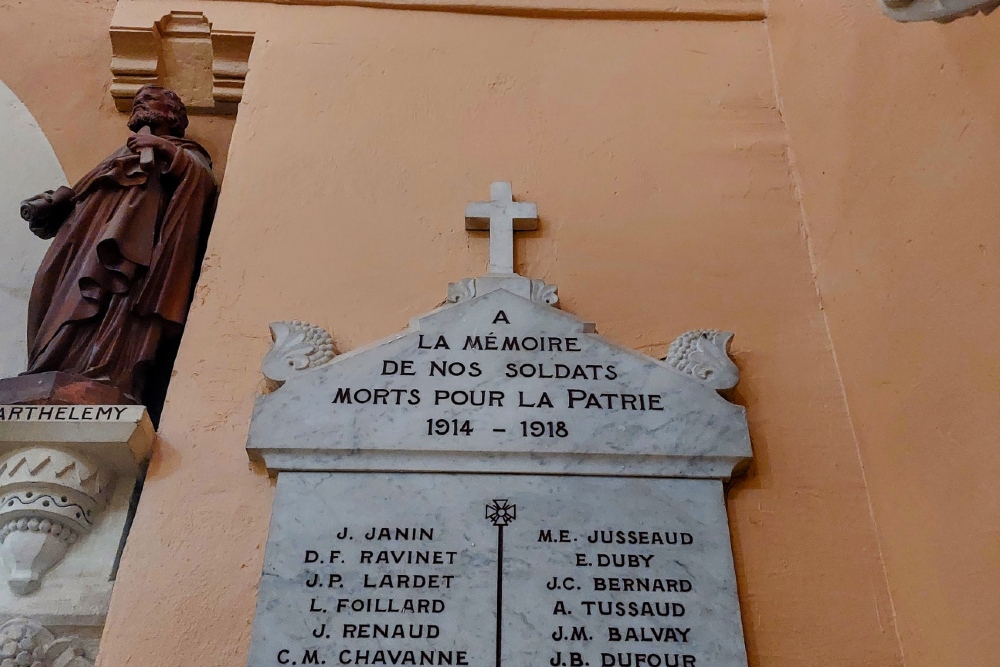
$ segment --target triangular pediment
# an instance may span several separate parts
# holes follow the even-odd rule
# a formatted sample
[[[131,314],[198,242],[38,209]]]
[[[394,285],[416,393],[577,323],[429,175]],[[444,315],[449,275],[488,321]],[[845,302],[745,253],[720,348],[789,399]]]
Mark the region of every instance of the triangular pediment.
[[[570,473],[726,478],[751,455],[744,409],[725,400],[716,391],[660,361],[606,341],[593,332],[593,326],[569,314],[500,289],[458,304],[445,306],[413,320],[408,330],[296,375],[277,390],[257,400],[247,449],[263,458],[271,470],[361,470]]]

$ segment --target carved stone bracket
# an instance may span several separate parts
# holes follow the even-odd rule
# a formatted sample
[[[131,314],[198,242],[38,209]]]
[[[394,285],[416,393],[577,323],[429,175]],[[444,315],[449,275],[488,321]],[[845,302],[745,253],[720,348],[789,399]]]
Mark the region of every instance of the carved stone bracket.
[[[551,306],[556,306],[559,300],[557,292],[557,286],[538,279],[531,279],[518,275],[488,275],[476,278],[468,278],[449,284],[447,300],[450,303],[460,303],[498,289],[504,289],[535,302]]]
[[[739,381],[739,370],[729,357],[729,346],[734,335],[730,332],[707,329],[688,331],[677,338],[669,347],[666,355],[662,360],[681,373],[692,378],[704,385],[719,390],[732,389]]]
[[[0,406],[0,557],[6,566],[8,587],[17,596],[31,595],[41,587],[45,575],[63,560],[76,542],[94,531],[118,484],[133,485],[141,465],[148,457],[153,438],[152,426],[143,406]],[[115,559],[113,551],[107,555],[109,565]]]
[[[116,478],[115,471],[80,453],[53,447],[37,446],[11,452],[0,465],[0,555],[11,570],[7,583],[17,595],[26,595],[38,589],[43,575],[63,558],[72,544],[92,530],[96,518],[105,507]]]
[[[0,665],[40,667],[93,667],[94,662],[87,657],[85,649],[80,639],[74,636],[58,636],[38,623],[24,618],[14,618],[0,625]]]
[[[269,325],[273,342],[272,346],[262,362],[262,372],[273,390],[301,372],[326,364],[334,358],[336,354],[331,335],[323,328],[298,320],[273,322]]]
[[[253,41],[253,33],[215,30],[203,13],[196,11],[172,11],[148,27],[112,26],[110,33],[113,51],[111,66],[113,78],[111,92],[119,111],[129,111],[136,92],[145,84],[160,84],[178,93],[190,113],[234,114],[242,97],[243,86],[248,70],[248,60]]]
[[[901,22],[935,21],[941,23],[947,23],[956,19],[981,13],[988,15],[1000,5],[1000,0],[880,0],[883,11],[886,15],[895,20]]]

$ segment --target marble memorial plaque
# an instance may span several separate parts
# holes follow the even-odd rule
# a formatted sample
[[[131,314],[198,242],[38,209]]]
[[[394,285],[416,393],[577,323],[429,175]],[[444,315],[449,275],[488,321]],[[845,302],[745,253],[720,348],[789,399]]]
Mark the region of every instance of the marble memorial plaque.
[[[273,391],[257,398],[246,449],[278,478],[248,667],[431,665],[499,667],[747,667],[722,484],[751,460],[745,410],[717,393],[737,385],[739,372],[726,353],[731,334],[710,330],[689,331],[676,340],[661,361],[603,340],[592,325],[552,307],[557,299],[555,286],[513,274],[513,232],[537,225],[536,207],[514,200],[508,183],[493,183],[490,202],[476,202],[466,213],[466,228],[491,230],[490,274],[450,285],[448,304],[413,320],[406,331],[337,357],[329,333],[298,320],[272,323],[273,346],[262,367]]]
[[[299,665],[456,665],[530,667],[742,667],[746,664],[722,485],[717,480],[698,480],[502,475],[347,473],[283,473],[279,476],[248,666]]]
[[[530,301],[501,289],[464,303],[444,307],[414,321],[409,330],[374,345],[339,356],[325,365],[302,373],[277,391],[258,399],[247,447],[275,470],[382,470],[610,474],[729,478],[734,468],[749,461],[750,445],[743,408],[726,401],[712,388],[666,363],[607,342],[593,332],[593,327],[566,313]],[[711,373],[732,365],[724,351],[707,346],[691,363]]]

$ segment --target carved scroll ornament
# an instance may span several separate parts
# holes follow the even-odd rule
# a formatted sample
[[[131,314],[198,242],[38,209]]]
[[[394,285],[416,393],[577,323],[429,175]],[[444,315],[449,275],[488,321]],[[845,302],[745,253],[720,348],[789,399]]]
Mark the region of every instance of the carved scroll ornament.
[[[461,303],[481,295],[493,289],[502,288],[527,297],[532,301],[555,307],[559,300],[556,285],[548,283],[540,279],[531,279],[516,275],[499,277],[467,278],[449,284],[447,300],[450,303]]]
[[[689,331],[678,337],[670,346],[663,360],[678,371],[709,387],[719,390],[732,389],[739,381],[739,370],[729,357],[728,350],[734,334],[730,332],[707,329]]]
[[[989,14],[1000,5],[1000,0],[881,0],[881,5],[884,13],[894,20],[904,22],[935,21],[941,23],[947,23],[963,17],[973,16],[979,13]]]
[[[38,623],[24,618],[14,618],[0,625],[0,667],[93,667],[94,663],[87,657],[81,641],[75,636],[58,636]]]
[[[331,335],[322,328],[299,320],[273,322],[269,325],[273,342],[272,346],[262,362],[262,373],[270,382],[273,389],[279,387],[298,373],[324,364],[332,360],[336,354]]]

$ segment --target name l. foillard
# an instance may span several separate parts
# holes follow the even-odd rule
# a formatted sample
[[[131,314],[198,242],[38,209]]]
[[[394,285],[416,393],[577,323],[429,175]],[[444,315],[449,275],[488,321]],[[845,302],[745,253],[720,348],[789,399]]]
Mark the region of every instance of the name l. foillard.
[[[411,598],[400,599],[390,598],[341,598],[336,601],[335,609],[337,613],[351,613],[355,614],[368,613],[438,614],[443,613],[446,606],[444,600],[439,599]]]

